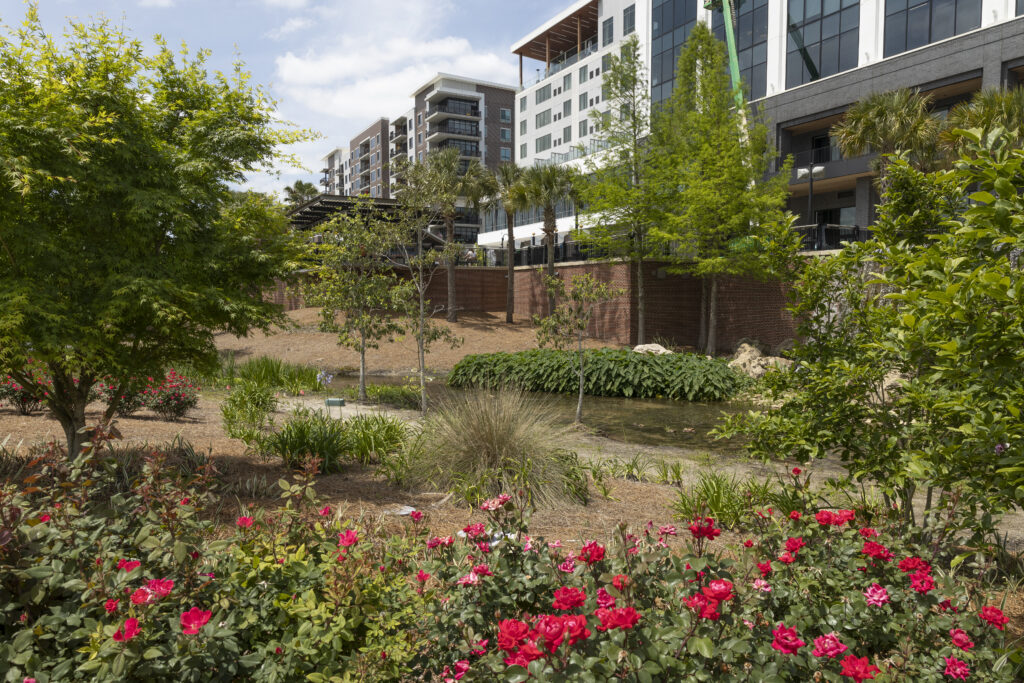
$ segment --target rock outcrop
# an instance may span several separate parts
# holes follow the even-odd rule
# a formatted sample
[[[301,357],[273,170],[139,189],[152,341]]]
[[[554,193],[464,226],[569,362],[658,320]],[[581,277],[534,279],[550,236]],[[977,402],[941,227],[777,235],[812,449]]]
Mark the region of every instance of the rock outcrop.
[[[651,344],[638,345],[632,350],[637,353],[644,353],[658,355],[669,355],[673,352],[660,345],[651,343]]]
[[[775,356],[764,356],[756,346],[746,343],[742,343],[738,347],[733,359],[728,364],[730,368],[756,379],[762,376],[770,369],[775,368],[788,369],[792,364],[791,360]]]

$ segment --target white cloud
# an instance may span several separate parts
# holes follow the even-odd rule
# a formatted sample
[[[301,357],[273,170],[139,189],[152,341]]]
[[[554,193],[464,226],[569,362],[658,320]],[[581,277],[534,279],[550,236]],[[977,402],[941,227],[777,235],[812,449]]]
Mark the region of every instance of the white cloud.
[[[139,6],[144,7],[166,8],[175,7],[175,0],[139,0]]]
[[[273,40],[281,40],[288,35],[300,31],[310,28],[313,24],[312,20],[307,17],[300,16],[290,18],[278,27],[265,34]]]
[[[281,180],[301,178],[318,183],[320,158],[334,147],[347,145],[349,139],[380,116],[391,117],[412,108],[412,92],[440,72],[511,84],[517,82],[518,70],[504,45],[475,46],[464,37],[455,37],[448,28],[457,9],[453,0],[371,0],[325,0],[298,13],[267,34],[270,38],[288,42],[289,48],[277,57],[273,88],[283,105],[282,117],[319,130],[326,136],[317,142],[298,144],[291,149],[313,173],[314,178],[283,167]],[[266,177],[252,179],[250,184],[271,187],[279,182]],[[268,4],[283,5],[296,0],[263,0]]]
[[[282,7],[288,9],[297,9],[305,7],[307,4],[307,0],[263,0],[268,6],[277,7]]]

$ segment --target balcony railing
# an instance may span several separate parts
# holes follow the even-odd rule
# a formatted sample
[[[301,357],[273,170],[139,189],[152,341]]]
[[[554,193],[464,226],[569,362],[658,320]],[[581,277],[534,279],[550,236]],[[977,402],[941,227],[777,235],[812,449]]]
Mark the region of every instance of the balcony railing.
[[[451,125],[452,119],[439,124],[428,126],[428,137],[432,135],[438,134],[459,135],[473,137],[479,137],[481,132],[479,126],[474,123],[467,126]]]
[[[466,116],[480,118],[480,108],[473,106],[469,106],[454,104],[447,105],[438,105],[431,107],[428,111],[428,116],[432,116],[436,114],[448,114]]]
[[[841,249],[844,242],[863,242],[872,238],[872,230],[858,226],[831,224],[822,224],[818,225],[804,225],[794,226],[793,229],[801,235],[804,251],[815,251]]]

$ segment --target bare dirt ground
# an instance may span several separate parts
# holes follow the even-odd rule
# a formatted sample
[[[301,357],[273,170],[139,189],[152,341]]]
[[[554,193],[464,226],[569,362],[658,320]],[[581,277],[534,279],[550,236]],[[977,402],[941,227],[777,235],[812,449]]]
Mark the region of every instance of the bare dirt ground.
[[[359,358],[356,352],[338,345],[337,335],[318,331],[319,309],[305,308],[288,313],[294,327],[278,330],[270,335],[258,333],[246,338],[222,334],[217,340],[219,349],[235,351],[238,360],[259,356],[276,357],[294,363],[312,365],[330,370],[351,370],[358,367]],[[519,351],[536,347],[536,329],[528,320],[520,319],[513,325],[506,325],[504,313],[460,313],[458,322],[448,324],[454,334],[463,341],[454,349],[440,342],[433,344],[427,356],[426,365],[434,373],[446,372],[468,354]],[[367,351],[367,368],[369,374],[390,375],[416,372],[417,356],[415,339],[408,335],[390,342],[381,342],[380,348]],[[605,347],[609,344],[589,339],[586,343],[587,348]]]

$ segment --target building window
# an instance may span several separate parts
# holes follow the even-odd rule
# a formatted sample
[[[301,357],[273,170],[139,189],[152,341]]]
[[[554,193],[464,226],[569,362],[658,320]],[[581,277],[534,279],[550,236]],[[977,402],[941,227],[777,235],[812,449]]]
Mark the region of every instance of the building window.
[[[423,162],[423,156],[424,156],[422,151],[421,150],[418,154],[418,160],[419,162]]]
[[[510,147],[500,147],[500,162],[512,162],[512,152]]]
[[[567,91],[571,90],[572,86],[572,74],[570,73],[563,76],[563,83],[562,90]]]
[[[528,98],[524,97],[519,100],[520,106],[520,112],[524,112],[526,110],[527,106],[527,99]]]
[[[422,113],[418,113],[420,114],[417,114],[417,126],[421,126],[423,121],[422,117]]]
[[[551,148],[551,135],[547,134],[535,140],[535,153],[541,153]]]
[[[501,128],[500,133],[500,140],[503,142],[510,142],[512,139],[512,130],[509,128]]]
[[[623,16],[623,35],[629,35],[635,31],[635,5],[630,5],[624,9]]]
[[[423,133],[421,132],[417,134],[417,140],[418,144],[422,144],[423,140]]]
[[[565,144],[572,141],[572,126],[565,126],[563,132],[563,136],[562,140]]]
[[[612,55],[609,53],[602,56],[602,70],[607,71],[611,66]]]
[[[1020,16],[1024,15],[1024,0],[1016,0],[1016,16]]]
[[[884,57],[888,57],[978,28],[981,22],[981,0],[885,0],[886,13],[884,32]]]
[[[604,21],[602,25],[602,46],[608,46],[613,41],[614,35],[614,22],[612,17],[610,17]]]
[[[584,110],[588,107],[588,96],[586,92],[579,94],[579,105],[578,109],[582,112]]]
[[[589,125],[588,120],[584,120],[579,122],[579,137],[583,137],[588,135]]]
[[[535,129],[539,129],[551,123],[552,118],[550,109],[548,109],[543,111],[536,114],[535,119]]]
[[[588,78],[588,70],[586,66],[584,66],[579,68],[578,77],[578,81],[581,85],[586,82]]]
[[[571,99],[563,101],[563,117],[571,116],[572,110],[572,104]]]
[[[504,123],[512,123],[512,113],[511,109],[505,108],[500,108],[500,121]]]
[[[741,79],[747,89],[749,99],[754,100],[765,97],[767,86],[767,46],[768,24],[768,2],[740,4],[737,11],[736,45]],[[725,33],[723,17],[721,10],[714,10],[712,16],[713,31],[719,40],[725,42]],[[820,6],[815,12],[810,9],[804,14],[821,14]],[[807,0],[808,7],[815,4],[815,0]],[[834,3],[838,0],[823,0],[828,3]]]
[[[538,104],[542,103],[547,100],[551,98],[551,85],[549,84],[539,89],[535,93],[535,103]]]
[[[524,118],[520,122],[520,135],[525,135],[527,130],[527,122]]]
[[[528,148],[527,143],[521,143],[520,148],[520,159],[525,159],[527,156],[527,150]]]
[[[788,50],[786,60],[786,87],[790,88],[857,67],[859,31],[859,0],[789,0]]]
[[[375,138],[375,141],[378,146],[380,143],[380,133],[378,133]]]

